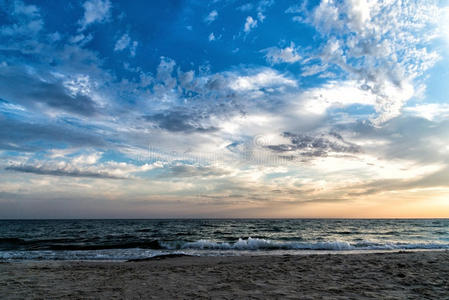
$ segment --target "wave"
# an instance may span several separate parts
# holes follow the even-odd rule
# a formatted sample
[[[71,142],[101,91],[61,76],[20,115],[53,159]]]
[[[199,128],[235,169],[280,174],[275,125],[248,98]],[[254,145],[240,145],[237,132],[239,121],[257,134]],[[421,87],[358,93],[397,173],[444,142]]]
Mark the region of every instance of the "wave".
[[[365,241],[357,242],[335,241],[316,242],[290,241],[276,241],[267,239],[250,238],[246,239],[239,239],[233,243],[212,241],[206,239],[190,242],[177,241],[150,243],[132,243],[108,245],[86,245],[82,246],[68,245],[61,247],[54,246],[37,250],[32,248],[24,249],[0,249],[0,261],[5,260],[117,260],[146,259],[153,256],[175,254],[203,256],[213,256],[255,255],[276,254],[283,253],[298,254],[302,251],[339,251],[354,251],[359,253],[368,250],[376,251],[403,250],[428,250],[449,249],[449,244],[435,243],[380,243]],[[23,243],[23,240],[11,239],[0,239],[2,242],[15,243]]]
[[[347,250],[389,250],[412,249],[449,249],[449,243],[424,242],[420,243],[392,242],[376,242],[360,240],[350,242],[346,241],[311,241],[293,240],[283,241],[249,237],[246,239],[240,238],[234,242],[215,241],[205,239],[189,242],[184,241],[134,240],[102,241],[67,239],[27,240],[16,238],[0,238],[0,251],[32,251],[39,250],[72,251],[103,250],[112,249],[139,249],[162,250],[181,250],[185,249],[198,250],[263,250],[267,251],[274,250],[330,250],[334,251]]]
[[[201,240],[194,242],[189,242],[182,245],[181,249],[214,250],[333,250],[337,251],[342,250],[389,250],[412,249],[449,249],[449,244],[437,243],[381,243],[365,241],[356,242],[338,241],[312,242],[303,242],[299,241],[295,242],[291,242],[275,241],[266,239],[252,238],[251,237],[247,239],[240,238],[237,242],[233,243],[212,241],[208,240]],[[165,245],[166,248],[170,249],[170,246]]]

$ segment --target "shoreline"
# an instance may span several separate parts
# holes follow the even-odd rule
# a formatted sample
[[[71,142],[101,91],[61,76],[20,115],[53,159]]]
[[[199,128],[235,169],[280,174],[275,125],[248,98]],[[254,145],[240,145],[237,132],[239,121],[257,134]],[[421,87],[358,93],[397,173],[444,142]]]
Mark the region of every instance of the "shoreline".
[[[129,262],[105,261],[5,261],[0,264],[0,292],[6,299],[21,298],[57,298],[61,297],[70,299],[89,298],[148,298],[152,299],[181,298],[214,298],[223,299],[252,297],[257,299],[272,298],[296,299],[335,298],[443,298],[449,294],[449,252],[445,249],[440,251],[411,251],[374,253],[289,255],[221,256],[199,257],[185,256]]]

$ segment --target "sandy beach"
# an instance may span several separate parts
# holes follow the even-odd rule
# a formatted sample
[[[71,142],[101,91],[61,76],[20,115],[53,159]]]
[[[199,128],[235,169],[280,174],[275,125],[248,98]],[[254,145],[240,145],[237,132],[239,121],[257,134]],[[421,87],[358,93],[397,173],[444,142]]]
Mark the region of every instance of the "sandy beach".
[[[449,299],[449,251],[436,251],[434,252],[408,252],[390,253],[275,256],[227,257],[173,257],[162,259],[131,262],[74,262],[62,261],[4,262],[0,263],[0,294],[2,299],[41,299],[45,298],[86,299],[191,299],[268,299],[370,299],[374,298],[391,299]]]

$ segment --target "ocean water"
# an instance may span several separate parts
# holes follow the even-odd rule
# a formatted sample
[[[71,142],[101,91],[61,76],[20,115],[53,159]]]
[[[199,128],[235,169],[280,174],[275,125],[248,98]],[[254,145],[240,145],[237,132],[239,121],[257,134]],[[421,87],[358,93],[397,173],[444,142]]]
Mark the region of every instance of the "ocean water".
[[[261,219],[185,220],[180,220],[0,220],[0,260],[35,260],[46,259],[69,260],[121,260],[145,258],[164,254],[179,253],[194,255],[246,255],[324,253],[344,251],[350,252],[404,250],[417,249],[449,249],[449,219]]]

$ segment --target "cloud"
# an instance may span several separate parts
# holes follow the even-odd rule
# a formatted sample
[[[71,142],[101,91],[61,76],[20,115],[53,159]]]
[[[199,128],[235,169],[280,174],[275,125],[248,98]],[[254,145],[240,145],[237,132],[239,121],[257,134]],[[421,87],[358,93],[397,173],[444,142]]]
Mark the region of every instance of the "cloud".
[[[294,63],[300,61],[302,58],[298,53],[294,43],[292,42],[289,44],[291,45],[284,48],[272,47],[265,49],[261,50],[261,52],[265,52],[266,53],[265,57],[267,61],[268,62],[272,65],[282,63]]]
[[[219,177],[231,174],[230,173],[229,170],[222,169],[214,167],[206,166],[189,165],[181,164],[176,165],[165,168],[166,172],[160,178],[179,178],[202,177]]]
[[[256,107],[262,110],[267,109],[273,110],[278,104],[271,100],[289,90],[296,90],[297,82],[289,76],[278,72],[270,68],[259,68],[237,69],[214,74],[196,74],[192,71],[184,72],[179,69],[175,72],[176,62],[168,58],[162,58],[157,73],[155,87],[157,94],[153,96],[152,106],[149,113],[143,115],[143,120],[150,122],[156,128],[167,130],[171,132],[202,133],[220,132],[223,124],[229,124],[229,118],[240,115],[244,115],[246,110],[250,111]]]
[[[295,5],[288,7],[285,11],[285,13],[293,14],[298,13],[305,13],[307,11],[306,8],[308,1],[304,1],[300,4],[302,5]]]
[[[74,177],[101,178],[114,179],[125,179],[125,177],[119,177],[105,173],[97,172],[83,171],[75,169],[69,170],[64,168],[56,169],[48,169],[44,167],[40,166],[24,165],[19,165],[17,166],[10,166],[5,168],[5,170],[12,171],[35,174],[38,175],[65,176]]]
[[[341,135],[335,132],[331,132],[327,134],[320,134],[315,136],[306,134],[297,134],[289,132],[284,132],[282,136],[290,140],[289,144],[268,145],[266,148],[279,153],[283,153],[284,156],[289,153],[293,155],[299,155],[305,157],[323,157],[327,156],[331,153],[347,153],[351,154],[360,153],[361,149],[358,145],[345,141]]]
[[[152,111],[172,118],[172,111],[182,112],[189,115],[204,115],[229,117],[235,113],[239,114],[243,112],[245,105],[270,105],[267,96],[272,96],[284,93],[287,90],[297,88],[297,82],[286,74],[282,74],[271,68],[243,68],[212,74],[200,74],[196,76],[194,71],[183,72],[178,68],[174,77],[176,62],[168,58],[161,58],[161,62],[158,68],[156,78],[154,99]],[[258,102],[251,103],[250,99],[259,98]],[[211,127],[211,125],[199,126],[204,129]],[[216,123],[213,127],[220,128]],[[167,107],[168,103],[173,107]],[[153,114],[147,114],[148,118]]]
[[[443,103],[429,103],[427,104],[419,104],[414,106],[406,107],[405,106],[404,111],[431,121],[436,120],[441,120],[445,119],[449,117],[449,104]]]
[[[82,164],[83,165],[92,165],[98,162],[102,155],[102,153],[96,152],[93,153],[80,155],[74,158],[73,158],[72,162],[76,165]]]
[[[244,4],[236,8],[237,10],[244,11],[249,11],[253,9],[254,5],[251,3],[247,3],[245,4]]]
[[[267,10],[267,8],[271,7],[275,2],[274,0],[260,0],[258,3],[257,7],[257,11],[259,12],[263,12]]]
[[[7,12],[9,12],[14,19],[13,25],[4,25],[0,27],[0,34],[8,37],[21,39],[25,37],[32,37],[38,34],[44,27],[44,23],[42,19],[40,14],[40,10],[34,5],[27,5],[21,1],[15,1],[10,3],[6,8]]]
[[[349,193],[364,192],[356,188],[344,191],[344,187],[356,186],[380,178],[403,179],[423,175],[415,170],[446,163],[449,159],[447,109],[443,104],[419,103],[412,107],[404,105],[419,91],[427,71],[439,57],[427,47],[429,39],[416,33],[425,32],[417,26],[429,15],[427,10],[416,10],[418,2],[401,11],[390,2],[328,1],[316,5],[310,3],[301,7],[301,22],[305,22],[309,34],[301,38],[301,47],[289,41],[297,41],[290,30],[282,37],[270,35],[272,28],[258,26],[277,24],[279,16],[268,11],[270,1],[254,2],[246,7],[242,17],[250,16],[247,34],[255,28],[268,31],[245,44],[239,39],[245,32],[238,33],[232,41],[226,39],[232,35],[211,28],[191,42],[221,39],[240,52],[233,59],[220,61],[220,52],[210,52],[210,61],[197,60],[199,51],[188,58],[176,49],[167,52],[178,60],[162,56],[158,68],[153,68],[154,56],[166,55],[167,47],[154,46],[158,49],[147,63],[139,63],[144,57],[129,60],[110,60],[111,50],[116,51],[115,56],[134,55],[139,43],[132,38],[139,35],[130,14],[111,25],[116,34],[108,37],[109,47],[98,47],[100,41],[93,40],[93,25],[112,20],[112,1],[88,1],[108,5],[106,17],[92,18],[70,31],[48,32],[44,17],[51,13],[39,7],[11,1],[7,23],[1,27],[0,74],[0,129],[0,156],[9,168],[2,176],[2,191],[41,190],[41,195],[50,197],[57,190],[78,196],[88,194],[130,200],[137,194],[148,196],[148,202],[166,200],[162,194],[170,193],[174,204],[196,202],[198,198],[213,205],[267,205],[271,210],[276,200],[297,203],[336,199],[347,202]],[[161,149],[174,149],[192,160],[178,161],[178,165],[164,164],[164,168],[153,165],[156,154],[148,158],[149,142]],[[259,135],[270,137],[270,143],[257,148],[254,142]],[[201,166],[193,164],[199,153],[219,154],[224,158],[202,156]],[[191,20],[182,14],[175,25],[182,30]],[[130,178],[125,182],[103,180],[100,188],[94,178]],[[185,41],[170,31],[167,42],[174,38],[183,45]],[[281,170],[275,168],[278,157],[285,157]],[[269,157],[256,156],[261,148]],[[148,165],[142,165],[138,158],[148,159]],[[390,3],[392,17],[386,20],[382,13],[390,14]],[[260,67],[265,63],[262,54],[271,67]],[[277,45],[256,53],[267,45]],[[74,176],[93,180],[73,180]],[[205,18],[199,9],[199,22]],[[215,167],[214,161],[226,167]]]
[[[118,39],[115,45],[114,50],[115,51],[121,51],[128,47],[131,42],[131,40],[128,34],[124,34],[119,40]]]
[[[130,54],[133,58],[136,54],[136,50],[138,46],[138,42],[137,41],[133,41],[133,42],[129,49],[130,49]]]
[[[336,125],[335,127],[337,131],[345,131],[351,133],[351,140],[360,145],[362,145],[365,152],[392,162],[398,160],[409,160],[417,164],[422,165],[446,162],[449,157],[449,149],[445,143],[449,136],[449,122],[445,119],[431,121],[426,119],[414,116],[407,113],[386,122],[380,127],[375,126],[370,122],[360,122]]]
[[[235,91],[250,91],[279,86],[288,87],[296,87],[298,82],[285,76],[271,69],[263,69],[254,74],[248,75],[234,76],[230,76],[231,79],[229,83],[230,88]]]
[[[31,17],[38,17],[40,16],[39,9],[34,5],[25,5],[24,2],[20,1],[14,1],[14,12],[17,14],[22,14]]]
[[[205,22],[209,24],[215,21],[218,16],[218,12],[216,10],[212,10],[204,19],[204,23]]]
[[[416,191],[421,189],[444,188],[449,188],[449,167],[444,166],[435,171],[422,175],[417,178],[416,177],[404,179],[385,179],[373,180],[360,184],[346,187],[348,196],[353,197],[371,195],[389,192],[396,192],[409,190]]]
[[[329,81],[329,82],[319,87],[307,89],[296,98],[303,100],[297,104],[301,109],[303,111],[314,114],[325,114],[330,107],[346,107],[355,104],[367,105],[375,107],[377,104],[377,96],[370,90],[356,81],[345,81],[341,82],[337,81]]]
[[[331,31],[335,31],[343,28],[343,22],[340,18],[340,13],[338,4],[331,0],[332,1],[321,1],[319,5],[313,12],[312,21],[315,27],[321,31],[327,33]]]
[[[252,29],[256,28],[258,24],[258,21],[253,19],[251,16],[247,16],[244,26],[244,31],[245,33],[249,33]]]
[[[89,0],[84,2],[83,6],[84,10],[84,17],[78,22],[81,26],[80,30],[82,31],[92,24],[97,23],[104,23],[108,21],[110,16],[111,4],[109,0]]]
[[[93,35],[91,34],[85,35],[82,33],[79,34],[74,36],[72,36],[69,40],[69,42],[73,44],[77,44],[82,47],[83,46],[90,42],[93,38]]]
[[[100,147],[106,147],[107,143],[103,136],[92,130],[87,130],[84,128],[78,128],[70,124],[46,122],[47,123],[28,122],[0,117],[0,126],[3,130],[0,130],[0,148],[5,150],[28,151],[33,151],[44,150],[53,145],[58,145],[63,144],[78,147],[83,146]]]
[[[42,110],[39,105],[43,104],[50,108],[85,116],[91,116],[95,114],[97,109],[97,104],[88,95],[80,93],[76,94],[70,94],[60,79],[53,77],[49,77],[44,80],[40,79],[38,76],[34,76],[19,68],[9,67],[0,67],[0,88],[3,92],[3,96],[26,107],[32,108],[36,110]]]
[[[156,76],[159,81],[163,82],[166,88],[173,88],[176,84],[176,79],[172,76],[174,68],[176,64],[176,62],[172,59],[164,57],[161,57],[161,59],[160,63],[157,68],[157,76]]]
[[[204,118],[195,115],[191,115],[185,112],[179,111],[170,111],[165,113],[160,113],[149,116],[145,116],[144,119],[148,121],[154,122],[159,128],[174,132],[197,132],[202,133],[213,132],[218,130],[218,128],[212,126],[208,127],[205,127],[201,124]]]
[[[263,13],[268,8],[274,4],[276,2],[273,0],[262,0],[258,2],[255,1],[244,4],[236,8],[238,10],[243,12],[250,11],[254,9],[259,13]]]
[[[348,74],[351,79],[356,79],[375,94],[377,98],[376,109],[379,115],[372,120],[379,124],[399,115],[404,104],[413,97],[416,91],[415,85],[421,85],[420,78],[424,71],[432,67],[439,58],[435,52],[429,51],[430,37],[435,36],[437,26],[436,22],[438,14],[436,4],[407,1],[403,4],[396,2],[349,1],[330,1],[323,1],[310,12],[306,12],[304,22],[312,24],[327,42],[323,45],[321,53],[310,56],[310,61],[317,57],[322,61],[321,70],[310,66],[306,67],[306,75],[312,75],[316,72],[320,72],[337,67],[339,71]],[[408,9],[404,10],[402,5],[406,5]]]
[[[209,42],[214,41],[220,40],[222,37],[222,35],[220,35],[216,36],[213,32],[211,32],[208,37]]]
[[[18,163],[13,161],[8,164],[5,168],[5,170],[19,172],[28,173],[40,175],[79,177],[114,179],[123,179],[132,178],[134,173],[145,172],[157,168],[163,167],[163,164],[158,162],[137,165],[123,162],[108,161],[103,163],[98,163],[99,156],[101,158],[101,153],[95,153],[80,155],[73,157],[63,157],[58,159],[22,162]]]
[[[131,56],[134,57],[136,53],[136,49],[138,45],[138,42],[136,41],[132,41],[129,35],[127,34],[123,34],[117,41],[114,47],[114,51],[119,52],[125,50],[125,49],[129,49],[130,53]]]

